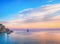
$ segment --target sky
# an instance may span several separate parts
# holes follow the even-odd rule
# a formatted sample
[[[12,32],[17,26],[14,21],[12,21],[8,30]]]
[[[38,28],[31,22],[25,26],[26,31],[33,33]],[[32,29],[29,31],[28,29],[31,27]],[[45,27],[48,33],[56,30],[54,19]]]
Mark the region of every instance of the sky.
[[[60,0],[0,0],[0,23],[4,24],[6,27],[11,28],[60,28]]]

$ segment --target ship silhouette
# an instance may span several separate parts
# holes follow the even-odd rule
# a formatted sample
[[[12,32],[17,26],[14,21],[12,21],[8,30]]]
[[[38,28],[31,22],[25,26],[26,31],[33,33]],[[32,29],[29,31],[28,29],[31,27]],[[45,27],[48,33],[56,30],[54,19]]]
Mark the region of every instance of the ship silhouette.
[[[29,32],[29,29],[27,29],[27,32]]]

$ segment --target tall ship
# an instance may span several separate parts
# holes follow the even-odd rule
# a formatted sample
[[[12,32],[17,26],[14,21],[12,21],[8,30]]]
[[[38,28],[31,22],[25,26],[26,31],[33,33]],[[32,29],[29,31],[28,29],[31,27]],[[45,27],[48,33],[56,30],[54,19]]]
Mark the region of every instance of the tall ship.
[[[27,29],[27,32],[29,32],[29,29]]]

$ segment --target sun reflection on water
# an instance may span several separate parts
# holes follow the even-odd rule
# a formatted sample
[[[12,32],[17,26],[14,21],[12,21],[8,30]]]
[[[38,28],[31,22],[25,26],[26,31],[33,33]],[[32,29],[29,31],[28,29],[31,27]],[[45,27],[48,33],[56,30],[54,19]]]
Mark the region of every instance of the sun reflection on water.
[[[44,31],[42,32],[15,32],[9,35],[7,35],[1,34],[0,37],[0,43],[4,44],[60,44],[60,32],[58,31],[59,32],[55,31],[51,32],[53,31]],[[3,42],[4,42],[5,43],[3,43]]]

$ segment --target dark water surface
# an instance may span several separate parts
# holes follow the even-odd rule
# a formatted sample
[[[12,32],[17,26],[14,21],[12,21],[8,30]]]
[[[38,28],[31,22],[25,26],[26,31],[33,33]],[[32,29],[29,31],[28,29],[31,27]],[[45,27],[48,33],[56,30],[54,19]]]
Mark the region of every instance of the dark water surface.
[[[0,44],[60,44],[60,31],[48,31],[36,32],[25,32],[19,31],[15,31],[15,32],[9,35],[5,34],[6,33],[1,33],[0,36]]]

